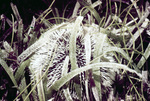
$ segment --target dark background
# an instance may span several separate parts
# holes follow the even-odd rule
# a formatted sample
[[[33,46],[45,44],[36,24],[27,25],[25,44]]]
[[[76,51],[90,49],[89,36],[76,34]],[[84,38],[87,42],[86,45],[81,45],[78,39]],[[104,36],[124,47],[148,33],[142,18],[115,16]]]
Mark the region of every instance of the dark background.
[[[24,24],[29,24],[31,22],[33,15],[36,16],[40,15],[40,13],[41,13],[48,8],[50,4],[51,4],[53,0],[0,0],[0,15],[3,14],[10,19],[11,19],[11,14],[13,14],[10,4],[11,2],[17,6],[19,12]],[[55,2],[52,7],[53,9],[55,8],[59,9],[58,10],[60,14],[64,9],[67,4],[69,3],[72,5],[69,5],[68,9],[73,9],[73,8],[75,4],[76,0],[55,0]]]

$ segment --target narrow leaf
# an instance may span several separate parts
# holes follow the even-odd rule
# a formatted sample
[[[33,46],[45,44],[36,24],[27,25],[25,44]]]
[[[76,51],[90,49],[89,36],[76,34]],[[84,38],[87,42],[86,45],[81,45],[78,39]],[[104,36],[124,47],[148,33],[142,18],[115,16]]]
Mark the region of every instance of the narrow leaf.
[[[6,72],[10,78],[12,82],[14,85],[14,86],[18,87],[17,83],[14,76],[12,71],[11,70],[8,66],[6,62],[2,59],[0,57],[0,64],[1,64],[3,68]]]

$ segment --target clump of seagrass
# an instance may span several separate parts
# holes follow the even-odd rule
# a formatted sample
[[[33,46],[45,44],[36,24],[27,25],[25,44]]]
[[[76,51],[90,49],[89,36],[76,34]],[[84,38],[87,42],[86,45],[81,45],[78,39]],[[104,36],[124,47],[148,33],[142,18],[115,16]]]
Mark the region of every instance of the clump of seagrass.
[[[117,82],[121,79],[121,70],[124,70],[123,75],[127,70],[130,74],[134,73],[140,81],[142,75],[124,65],[118,64],[115,59],[115,54],[110,51],[115,51],[120,52],[127,60],[129,57],[122,49],[112,46],[108,41],[107,35],[99,31],[99,26],[95,24],[90,25],[83,25],[82,23],[83,17],[79,16],[75,22],[70,23],[68,22],[57,25],[50,29],[46,32],[32,45],[26,50],[18,57],[18,61],[21,62],[31,55],[32,55],[30,59],[31,61],[29,68],[31,73],[31,77],[37,89],[35,89],[40,100],[45,100],[46,91],[48,98],[52,98],[56,99],[63,100],[67,98],[65,94],[69,94],[69,99],[77,100],[82,99],[82,100],[89,99],[99,99],[99,92],[100,94],[100,99],[104,100],[108,99],[110,90],[112,92],[113,84]],[[44,88],[45,80],[47,77],[46,89]],[[81,92],[77,91],[77,88],[80,88]],[[53,93],[53,91],[59,91],[59,93]],[[114,81],[117,79],[118,81]]]

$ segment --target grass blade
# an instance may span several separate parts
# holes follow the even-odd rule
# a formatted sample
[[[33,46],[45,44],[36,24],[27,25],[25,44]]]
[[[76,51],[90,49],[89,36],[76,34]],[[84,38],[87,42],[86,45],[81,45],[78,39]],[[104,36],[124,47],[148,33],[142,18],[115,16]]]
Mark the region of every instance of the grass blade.
[[[148,58],[149,58],[150,54],[150,43],[149,43],[146,49],[144,55],[143,53],[144,57],[143,55],[142,58],[140,60],[137,65],[137,66],[140,70],[145,63]]]
[[[72,31],[70,36],[69,49],[69,56],[71,64],[71,70],[73,70],[79,67],[77,65],[76,52],[76,37],[78,33],[80,27],[81,21],[82,23],[83,17],[81,16],[79,16],[76,20]]]
[[[96,63],[86,66],[79,68],[76,69],[70,72],[64,76],[62,77],[54,83],[53,82],[52,86],[48,89],[47,94],[50,99],[51,96],[53,91],[58,91],[63,85],[74,77],[81,73],[82,72],[86,71],[90,69],[96,68],[97,69],[101,67],[110,68],[114,69],[112,68],[122,69],[126,71],[130,71],[132,73],[136,73],[141,79],[142,77],[142,75],[138,73],[134,70],[129,68],[125,65],[116,63],[104,62],[100,62],[102,63]]]
[[[15,87],[18,87],[17,83],[14,76],[12,71],[11,70],[8,66],[6,62],[1,58],[0,59],[0,63],[10,78]]]

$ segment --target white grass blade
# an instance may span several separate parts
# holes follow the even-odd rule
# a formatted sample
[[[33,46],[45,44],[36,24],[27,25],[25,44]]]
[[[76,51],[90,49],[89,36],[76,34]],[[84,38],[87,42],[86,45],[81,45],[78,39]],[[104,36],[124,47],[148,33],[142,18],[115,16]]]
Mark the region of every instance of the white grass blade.
[[[122,56],[129,61],[130,59],[130,58],[126,52],[122,49],[118,47],[117,47],[109,46],[111,47],[106,47],[103,51],[103,55],[104,55],[110,52],[116,52],[121,53]]]
[[[67,56],[64,61],[64,63],[62,69],[62,76],[63,76],[67,75],[68,69],[69,60],[69,56]],[[69,91],[69,90],[68,86],[65,90],[64,88],[63,91],[65,97],[67,101],[73,101]]]
[[[104,45],[106,41],[107,35],[106,34],[98,33],[98,35],[96,36],[98,36],[96,40],[96,43],[93,57],[95,58],[93,59],[97,58],[96,61],[93,62],[96,63],[100,62],[100,57],[97,57],[102,54],[102,50]],[[94,80],[96,87],[93,87],[92,89],[94,96],[96,100],[97,101],[101,100],[102,99],[101,88],[101,83],[97,81],[94,79]],[[99,71],[95,72],[93,72],[93,74],[98,75],[102,76],[101,75],[101,72]],[[94,67],[92,71],[95,71],[97,69],[95,68]],[[96,78],[95,76],[94,78]]]
[[[64,61],[64,63],[62,69],[62,76],[66,75],[68,71],[69,58],[69,56],[67,56]]]
[[[94,59],[101,55],[103,51],[103,47],[105,44],[107,36],[106,34],[98,33],[97,32],[98,35],[97,36],[95,48],[94,53],[93,57],[94,55]],[[100,58],[98,59],[94,62],[96,63],[96,61],[99,62],[100,60]]]
[[[149,43],[143,55],[145,56],[142,56],[142,57],[138,63],[137,66],[140,70],[144,64],[149,57],[150,55],[150,43]]]
[[[102,63],[96,63],[86,66],[79,68],[76,69],[70,72],[66,75],[62,77],[54,83],[53,83],[51,87],[49,88],[47,93],[49,98],[50,98],[53,91],[58,91],[63,85],[74,77],[82,72],[86,71],[90,69],[97,68],[97,69],[102,67],[105,68],[110,68],[115,69],[113,68],[122,69],[126,71],[130,71],[129,72],[137,74],[137,77],[138,75],[141,79],[142,77],[142,75],[141,74],[136,72],[135,70],[131,69],[125,65],[116,63],[104,62],[100,62]]]
[[[39,75],[37,75],[36,79],[37,83],[39,80],[41,81],[37,84],[37,89],[39,100],[40,101],[45,101],[45,95],[44,90],[43,86],[44,88],[43,84],[43,80],[41,80],[40,79],[41,79],[42,75],[42,71],[39,71]]]
[[[140,29],[136,31],[132,38],[131,38],[127,44],[127,45],[130,49],[133,44],[133,42],[134,44],[137,39],[141,34],[144,30],[146,28],[147,28],[149,20],[147,19],[146,18],[142,25]]]
[[[91,42],[89,33],[86,33],[84,39],[85,46],[86,60],[86,64],[89,64],[91,59]]]
[[[75,22],[70,36],[69,47],[69,56],[71,64],[71,70],[73,70],[79,67],[77,65],[76,52],[76,38],[79,32],[80,26],[81,28],[80,24],[82,23],[83,18],[84,17],[81,16],[77,17],[77,18]]]
[[[80,5],[78,1],[77,1],[73,11],[72,18],[77,16],[77,13],[80,7]]]
[[[68,87],[67,89],[63,89],[63,92],[66,99],[66,101],[73,101],[73,100],[70,94],[69,89]]]
[[[86,64],[87,66],[90,62],[91,58],[91,42],[89,33],[86,33],[84,38],[85,48],[86,60]],[[88,85],[88,77],[89,79],[88,75],[88,71],[86,71],[85,74],[85,84],[86,96],[88,101],[90,100],[89,96]],[[91,72],[90,70],[89,72]]]

